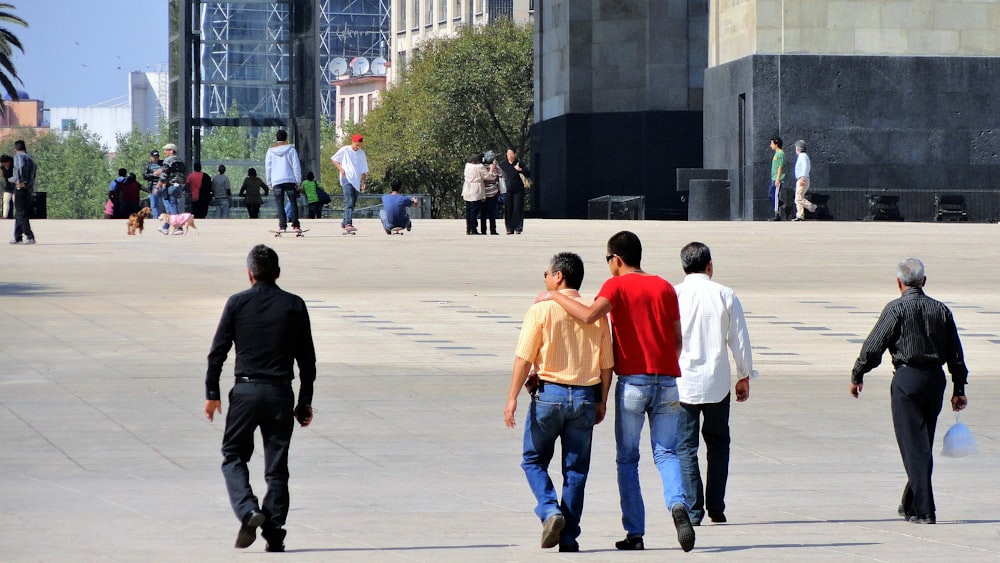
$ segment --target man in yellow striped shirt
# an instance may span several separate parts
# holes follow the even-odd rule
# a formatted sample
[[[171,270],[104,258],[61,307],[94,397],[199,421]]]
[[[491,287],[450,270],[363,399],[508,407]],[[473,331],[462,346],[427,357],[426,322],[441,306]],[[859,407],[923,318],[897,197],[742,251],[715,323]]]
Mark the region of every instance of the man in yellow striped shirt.
[[[584,491],[590,465],[593,426],[604,419],[614,363],[609,325],[606,318],[589,325],[575,320],[555,301],[543,300],[530,307],[523,322],[516,350],[510,389],[504,414],[505,424],[513,429],[518,394],[528,380],[532,365],[537,368],[537,384],[528,383],[532,398],[525,425],[522,467],[538,503],[534,511],[543,524],[541,548],[559,547],[559,551],[572,552],[579,551],[578,539],[584,498]],[[554,256],[544,274],[546,291],[561,293],[589,305],[578,293],[585,274],[582,259],[574,253],[561,253]],[[557,437],[561,440],[564,482],[561,503],[547,471]]]

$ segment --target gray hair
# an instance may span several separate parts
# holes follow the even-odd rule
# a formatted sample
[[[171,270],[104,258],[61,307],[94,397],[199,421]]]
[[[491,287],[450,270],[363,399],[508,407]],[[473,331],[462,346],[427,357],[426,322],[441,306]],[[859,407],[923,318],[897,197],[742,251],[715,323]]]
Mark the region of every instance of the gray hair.
[[[925,268],[923,262],[916,258],[908,258],[899,262],[897,266],[897,278],[902,284],[908,287],[921,287],[923,281],[925,277]]]
[[[804,140],[797,140],[794,145],[796,149],[800,150],[802,152],[806,152],[806,144]]]

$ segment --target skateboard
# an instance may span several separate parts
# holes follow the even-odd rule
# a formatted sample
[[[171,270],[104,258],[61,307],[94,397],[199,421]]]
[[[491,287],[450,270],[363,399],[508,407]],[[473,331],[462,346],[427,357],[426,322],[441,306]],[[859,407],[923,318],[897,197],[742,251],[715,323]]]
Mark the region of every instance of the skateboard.
[[[352,225],[348,225],[344,227],[343,228],[343,235],[355,235],[358,229]]]
[[[391,230],[387,231],[388,236],[389,235],[403,235],[405,234],[404,229],[403,227],[393,227]]]
[[[294,234],[297,238],[305,236],[303,234],[307,232],[311,229],[302,229],[301,231],[289,230],[268,230],[276,237],[280,237],[284,234]]]

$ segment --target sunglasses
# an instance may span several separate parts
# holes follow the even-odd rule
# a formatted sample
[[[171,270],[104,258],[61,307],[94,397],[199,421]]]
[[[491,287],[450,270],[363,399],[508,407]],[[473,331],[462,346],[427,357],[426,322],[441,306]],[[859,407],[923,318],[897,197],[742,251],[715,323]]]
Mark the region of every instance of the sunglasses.
[[[606,258],[606,262],[608,263],[616,256],[613,254],[611,255],[607,255]]]

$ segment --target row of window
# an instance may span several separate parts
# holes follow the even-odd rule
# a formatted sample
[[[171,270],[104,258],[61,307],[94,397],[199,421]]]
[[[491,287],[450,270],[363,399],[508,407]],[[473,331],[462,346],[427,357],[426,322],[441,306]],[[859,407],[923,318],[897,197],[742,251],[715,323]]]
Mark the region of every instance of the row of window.
[[[372,93],[345,97],[341,97],[339,102],[340,106],[337,115],[337,125],[342,127],[344,123],[363,123],[365,115],[371,111],[374,101],[374,95]]]
[[[461,20],[463,0],[396,0],[396,13],[400,15],[397,20],[397,31],[405,31],[407,27],[407,2],[411,2],[412,18],[412,26],[416,27],[420,25],[421,5],[425,5],[425,25],[433,24],[435,11],[435,4],[437,4],[437,19],[442,22],[447,20],[447,10],[449,3],[453,5],[453,18]],[[484,10],[484,0],[464,0],[468,2],[472,2],[475,13],[480,15]]]

